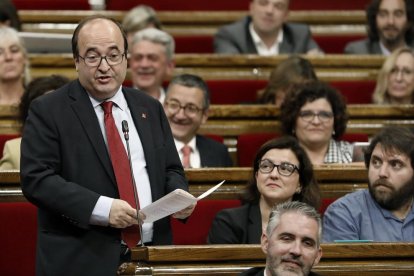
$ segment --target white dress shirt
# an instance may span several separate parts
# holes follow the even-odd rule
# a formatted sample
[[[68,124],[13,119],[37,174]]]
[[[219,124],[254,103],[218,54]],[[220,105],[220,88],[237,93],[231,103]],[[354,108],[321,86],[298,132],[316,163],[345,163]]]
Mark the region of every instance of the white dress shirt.
[[[128,122],[129,132],[129,139],[131,159],[133,170],[133,174],[136,181],[136,186],[138,193],[140,208],[142,208],[152,203],[151,187],[148,174],[146,168],[146,162],[142,144],[136,128],[132,118],[131,113],[126,100],[122,92],[122,85],[112,98],[105,100],[114,102],[112,112],[115,122],[117,128],[127,153],[126,143],[122,129],[122,121],[125,120]],[[101,196],[96,204],[91,217],[91,224],[107,226],[109,221],[109,213],[113,200],[114,199],[105,196]],[[99,105],[103,102],[97,100],[90,96],[90,99],[98,119],[105,143],[107,144],[104,119],[104,113],[103,108]],[[153,223],[143,223],[143,241],[148,242],[152,241],[153,231]]]
[[[196,146],[196,136],[194,136],[190,141],[188,144],[189,145],[191,149],[190,160],[190,164],[191,168],[199,168],[201,167],[201,163],[200,154]],[[182,163],[183,158],[183,154],[181,150],[184,146],[185,144],[182,142],[175,139],[174,140],[175,144],[181,161]]]
[[[249,31],[253,41],[256,47],[258,54],[264,56],[268,56],[275,55],[279,54],[279,47],[283,40],[283,29],[281,28],[278,33],[278,35],[275,41],[270,48],[268,47],[267,46],[259,36],[255,30],[254,31],[253,23],[250,23],[249,27]]]

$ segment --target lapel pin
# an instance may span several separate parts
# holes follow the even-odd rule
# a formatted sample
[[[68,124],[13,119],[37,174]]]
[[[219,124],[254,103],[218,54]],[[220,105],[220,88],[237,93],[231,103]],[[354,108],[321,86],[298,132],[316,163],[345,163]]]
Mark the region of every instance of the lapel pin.
[[[147,117],[146,113],[142,113],[142,118],[146,119]]]

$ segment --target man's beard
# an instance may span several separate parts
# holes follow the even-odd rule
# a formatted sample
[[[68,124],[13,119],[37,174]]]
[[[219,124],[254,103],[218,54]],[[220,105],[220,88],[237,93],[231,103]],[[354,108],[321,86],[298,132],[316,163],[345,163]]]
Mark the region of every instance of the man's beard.
[[[401,41],[405,41],[405,30],[401,31],[403,32],[398,33],[394,36],[390,37],[387,37],[383,34],[379,35],[382,37],[384,45],[391,48],[395,48],[394,47],[399,45]],[[396,29],[393,27],[386,27],[387,30],[387,28],[391,28]]]
[[[307,276],[310,272],[311,268],[307,267],[305,267],[303,263],[300,259],[292,257],[293,256],[284,256],[272,258],[269,254],[267,257],[267,269],[270,273],[273,276],[282,276],[287,274],[292,275],[302,275]],[[283,266],[283,260],[287,260],[290,259],[296,261],[300,263],[300,268],[296,269],[291,268]]]
[[[371,195],[379,205],[383,208],[387,210],[393,211],[398,209],[408,202],[413,198],[414,194],[414,177],[408,181],[401,186],[398,190],[390,183],[384,179],[379,179],[374,182],[369,184],[369,191]],[[389,191],[383,192],[385,191],[378,191],[377,186],[380,185],[385,186]]]

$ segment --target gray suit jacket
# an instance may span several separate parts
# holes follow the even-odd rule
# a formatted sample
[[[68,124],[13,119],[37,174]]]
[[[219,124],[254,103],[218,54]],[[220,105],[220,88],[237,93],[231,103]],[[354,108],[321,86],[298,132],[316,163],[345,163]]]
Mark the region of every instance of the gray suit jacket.
[[[356,41],[350,42],[345,46],[344,53],[347,54],[376,54],[380,55],[384,54],[382,53],[379,41],[372,41],[367,38],[365,39],[358,40]],[[414,48],[414,45],[408,45],[412,48]]]
[[[257,54],[257,50],[249,31],[249,25],[252,17],[248,16],[234,23],[221,27],[215,36],[214,41],[214,47],[215,53],[228,54]],[[309,27],[303,24],[289,23],[283,25],[284,36],[280,48],[280,54],[299,53],[305,53],[312,49],[320,49],[316,42],[313,39]]]
[[[38,232],[36,270],[38,275],[115,275],[120,258],[120,229],[88,224],[97,199],[102,195],[114,198],[119,198],[116,182],[110,159],[99,124],[98,119],[85,89],[75,80],[52,93],[40,97],[32,102],[22,137],[21,154],[21,176],[22,190],[27,199],[38,207]],[[153,202],[177,188],[188,190],[188,185],[175,146],[169,125],[161,104],[150,96],[133,89],[123,88],[123,92],[142,143],[151,187],[151,193]],[[171,244],[172,238],[169,217],[154,222],[153,244]]]

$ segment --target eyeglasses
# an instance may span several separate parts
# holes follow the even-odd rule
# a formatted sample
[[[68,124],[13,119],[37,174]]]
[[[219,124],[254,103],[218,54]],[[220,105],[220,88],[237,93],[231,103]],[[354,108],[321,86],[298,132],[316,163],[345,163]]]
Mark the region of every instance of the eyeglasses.
[[[280,164],[275,164],[271,161],[267,159],[264,159],[260,161],[259,167],[259,171],[262,173],[266,174],[271,173],[274,169],[276,167],[279,174],[285,176],[291,176],[294,172],[296,169],[299,173],[299,168],[295,165],[287,162],[283,162]]]
[[[407,68],[400,68],[394,67],[390,72],[391,75],[396,76],[400,74],[401,72],[402,77],[408,77],[412,75],[413,73],[413,71]]]
[[[329,121],[333,118],[333,113],[328,111],[312,112],[314,111],[305,110],[307,111],[300,111],[299,113],[299,117],[303,120],[307,122],[312,122],[316,116],[317,117],[321,122],[325,123]]]
[[[125,53],[115,52],[109,55],[105,56],[101,56],[95,53],[90,53],[83,57],[79,55],[79,57],[83,59],[86,65],[90,67],[99,67],[103,59],[105,59],[108,64],[108,65],[113,66],[117,65],[121,63],[122,63]]]
[[[178,113],[181,110],[179,109],[183,109],[185,114],[190,117],[192,117],[196,116],[199,112],[203,110],[204,109],[200,108],[193,104],[189,104],[182,106],[180,102],[173,100],[169,100],[165,102],[165,105],[168,112],[172,114]]]

